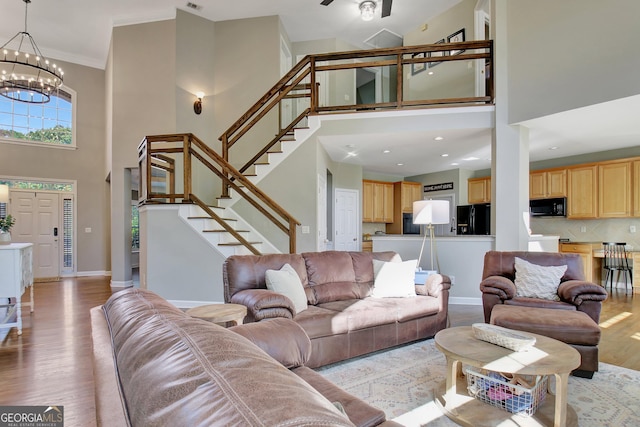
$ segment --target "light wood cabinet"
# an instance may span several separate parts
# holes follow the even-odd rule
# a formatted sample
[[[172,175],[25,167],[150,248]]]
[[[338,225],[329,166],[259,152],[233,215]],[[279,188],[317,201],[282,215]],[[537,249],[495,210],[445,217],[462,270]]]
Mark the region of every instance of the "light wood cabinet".
[[[584,271],[585,279],[587,281],[595,283],[599,283],[601,279],[600,269],[601,265],[600,263],[594,263],[593,251],[603,248],[600,243],[561,243],[559,248],[561,253],[576,253],[580,255],[582,259]]]
[[[572,167],[567,169],[568,183],[568,218],[596,218],[598,213],[598,170],[597,165],[592,165],[580,166]]]
[[[410,182],[400,182],[393,185],[396,192],[398,186],[400,189],[401,199],[402,213],[413,213],[413,202],[422,199],[422,184],[418,183]]]
[[[631,183],[632,163],[629,161],[605,162],[598,164],[598,216],[602,218],[617,218],[630,217],[632,208],[632,196]]]
[[[535,171],[530,173],[529,179],[530,199],[565,197],[567,196],[567,169],[559,169],[557,170],[553,170]]]
[[[389,183],[374,181],[363,180],[363,222],[386,223],[393,222],[393,183]]]
[[[632,189],[633,209],[632,216],[640,216],[640,160],[633,161],[632,184]]]
[[[473,178],[468,180],[468,204],[483,203],[487,203],[491,201],[491,177],[485,177],[483,178]]]
[[[386,234],[403,234],[403,213],[413,213],[413,202],[422,199],[422,184],[413,182],[406,182],[402,181],[393,183],[393,196],[394,200],[393,207],[393,221],[387,224],[386,229]]]

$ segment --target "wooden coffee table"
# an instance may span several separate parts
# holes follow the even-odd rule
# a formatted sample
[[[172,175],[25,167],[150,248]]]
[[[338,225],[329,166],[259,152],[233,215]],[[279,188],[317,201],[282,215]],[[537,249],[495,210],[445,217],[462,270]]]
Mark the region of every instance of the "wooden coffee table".
[[[568,375],[580,365],[580,355],[574,348],[557,340],[535,334],[529,334],[536,338],[536,345],[527,351],[515,352],[506,348],[476,339],[470,326],[443,329],[435,335],[435,346],[445,355],[447,362],[447,373],[446,380],[436,392],[436,403],[450,419],[464,426],[556,426],[578,426],[576,411],[567,402]],[[544,401],[533,416],[529,417],[514,414],[492,406],[468,395],[466,379],[462,374],[462,364],[493,371],[526,375],[555,375],[555,396],[549,392]]]
[[[197,318],[221,325],[225,327],[228,321],[238,325],[242,324],[247,312],[246,306],[239,304],[210,304],[192,308],[187,310],[186,313],[192,317]]]

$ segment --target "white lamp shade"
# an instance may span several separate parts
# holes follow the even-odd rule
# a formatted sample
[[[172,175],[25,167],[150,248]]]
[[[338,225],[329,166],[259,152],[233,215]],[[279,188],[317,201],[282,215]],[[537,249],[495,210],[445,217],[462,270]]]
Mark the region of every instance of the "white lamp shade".
[[[8,203],[9,201],[9,189],[8,185],[0,185],[0,203]]]
[[[449,215],[449,201],[445,200],[421,200],[413,203],[413,224],[446,224],[450,222]]]

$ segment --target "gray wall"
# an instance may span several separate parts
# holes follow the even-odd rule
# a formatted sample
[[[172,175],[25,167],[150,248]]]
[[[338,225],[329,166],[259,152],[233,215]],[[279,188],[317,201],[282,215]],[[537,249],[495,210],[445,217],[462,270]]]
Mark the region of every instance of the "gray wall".
[[[65,85],[77,92],[76,105],[76,137],[77,149],[73,150],[12,144],[0,144],[0,176],[23,177],[34,179],[46,179],[77,180],[77,244],[75,248],[77,255],[77,272],[109,272],[109,255],[108,232],[109,228],[107,183],[103,174],[105,158],[104,142],[105,124],[105,71],[97,69],[55,60],[65,71]],[[86,227],[93,228],[91,233],[83,232]]]
[[[411,99],[434,99],[448,97],[462,97],[475,96],[475,72],[473,67],[469,68],[466,62],[462,63],[440,63],[432,68],[433,74],[429,75],[427,71],[421,72],[414,75],[408,67],[405,71],[405,96],[411,95]],[[428,27],[426,32],[419,28],[404,35],[403,44],[409,46],[434,43],[442,39],[447,43],[447,37],[461,29],[465,28],[465,41],[474,40],[474,10],[477,0],[464,0],[426,23]]]
[[[640,50],[638,45],[640,4],[637,0],[618,0],[614,2],[605,2],[598,0],[536,0],[509,0],[508,5],[509,119],[512,123],[638,94],[640,93],[640,80],[637,73],[640,68]],[[625,64],[612,68],[611,64]]]
[[[111,134],[111,163],[110,167],[111,187],[111,251],[112,285],[122,286],[131,284],[130,229],[130,178],[127,169],[138,167],[137,146],[146,135],[174,133],[176,128],[176,20],[170,20],[145,24],[115,27],[113,31],[111,55],[107,72],[110,76],[112,95],[108,121],[112,123]]]

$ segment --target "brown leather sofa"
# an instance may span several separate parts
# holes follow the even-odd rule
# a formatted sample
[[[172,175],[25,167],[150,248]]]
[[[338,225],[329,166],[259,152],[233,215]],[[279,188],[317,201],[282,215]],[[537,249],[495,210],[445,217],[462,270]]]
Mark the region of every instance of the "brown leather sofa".
[[[481,287],[485,322],[513,329],[531,332],[560,340],[574,347],[581,354],[581,365],[573,374],[577,376],[591,378],[594,372],[598,370],[598,348],[601,332],[598,325],[603,301],[607,298],[607,291],[601,286],[585,281],[580,254],[515,251],[505,252],[499,251],[490,251],[485,254]],[[557,289],[558,301],[516,296],[515,273],[515,257],[540,266],[568,266]]]
[[[300,327],[288,319],[239,326],[229,329],[190,317],[153,292],[137,289],[129,289],[116,293],[102,306],[91,309],[97,424],[111,427],[128,426],[328,426],[398,426],[385,418],[384,412],[347,393],[304,365],[309,355],[310,342]]]
[[[425,285],[415,286],[417,297],[395,298],[371,298],[374,281],[373,259],[389,261],[398,255],[394,252],[350,252],[328,251],[297,254],[278,254],[230,256],[225,262],[223,269],[225,301],[246,305],[248,310],[246,322],[253,322],[282,317],[292,319],[302,327],[311,340],[312,347],[311,356],[306,365],[310,367],[318,367],[364,354],[421,339],[432,337],[447,325],[448,304],[450,280],[447,276],[437,274],[429,276]],[[269,269],[278,270],[286,263],[290,264],[298,274],[306,293],[308,308],[296,314],[293,302],[285,296],[267,289],[265,281],[265,271]]]

